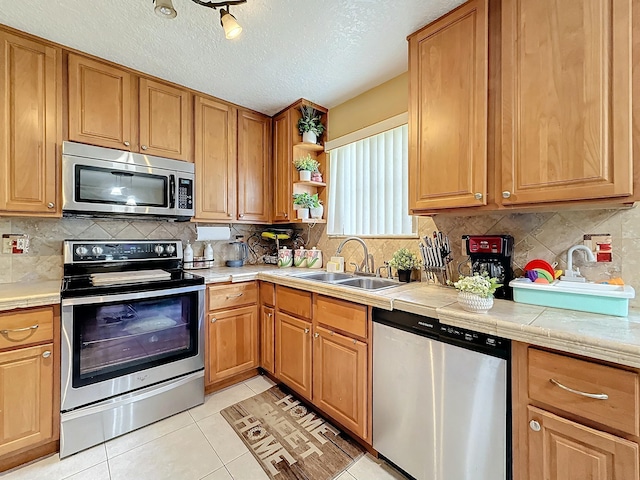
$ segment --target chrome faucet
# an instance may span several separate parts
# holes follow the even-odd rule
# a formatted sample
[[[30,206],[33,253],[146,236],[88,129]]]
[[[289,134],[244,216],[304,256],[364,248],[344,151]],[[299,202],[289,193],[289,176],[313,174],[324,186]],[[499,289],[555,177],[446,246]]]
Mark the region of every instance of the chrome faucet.
[[[567,269],[564,275],[560,279],[564,281],[585,282],[586,280],[580,273],[578,267],[574,272],[573,265],[573,253],[577,250],[581,250],[585,251],[588,261],[595,262],[596,260],[591,249],[584,245],[576,245],[571,247],[568,251],[567,256]]]
[[[382,270],[386,270],[387,276],[387,278],[391,279],[392,277],[392,271],[391,267],[387,261],[385,261],[382,266],[379,266],[376,272],[376,277],[381,277],[381,272]]]
[[[344,246],[350,241],[356,241],[362,245],[364,252],[364,257],[363,261],[359,267],[356,264],[356,272],[372,273],[375,272],[373,255],[369,254],[367,246],[365,242],[361,238],[354,236],[348,237],[344,240],[341,243],[338,247],[335,254],[337,256],[341,253]]]

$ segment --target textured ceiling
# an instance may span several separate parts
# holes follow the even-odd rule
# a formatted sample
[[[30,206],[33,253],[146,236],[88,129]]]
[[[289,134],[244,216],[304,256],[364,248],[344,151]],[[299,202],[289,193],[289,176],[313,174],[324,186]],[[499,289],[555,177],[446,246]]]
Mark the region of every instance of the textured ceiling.
[[[151,0],[0,0],[0,22],[33,34],[268,114],[274,114],[302,96],[330,108],[407,70],[407,53],[406,36],[460,4],[462,0],[252,0],[231,10],[245,30],[236,40],[226,40],[220,24],[218,11],[196,5],[189,0],[172,0],[179,16],[171,21],[154,15]]]

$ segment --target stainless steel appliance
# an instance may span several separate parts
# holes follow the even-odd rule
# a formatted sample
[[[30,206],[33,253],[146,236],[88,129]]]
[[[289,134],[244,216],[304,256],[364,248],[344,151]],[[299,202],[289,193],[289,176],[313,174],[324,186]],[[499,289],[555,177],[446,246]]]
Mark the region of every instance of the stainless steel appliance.
[[[189,220],[194,214],[194,167],[192,163],[123,151],[68,142],[63,142],[62,162],[63,215],[120,216],[146,216],[165,217],[182,221]]]
[[[202,403],[204,398],[204,278],[182,271],[182,246],[180,241],[64,241],[64,277],[61,295],[62,316],[61,383],[61,429],[60,456],[64,457]]]
[[[509,287],[509,282],[514,279],[513,270],[513,264],[514,238],[509,235],[463,235],[462,240],[471,263],[471,270],[473,274],[478,273],[487,273],[489,276],[497,278],[502,286],[493,294],[497,298],[512,300],[513,296],[513,292],[511,287]]]
[[[439,320],[403,312],[373,309],[373,446],[381,455],[417,480],[511,480],[510,366],[510,340],[439,324]]]

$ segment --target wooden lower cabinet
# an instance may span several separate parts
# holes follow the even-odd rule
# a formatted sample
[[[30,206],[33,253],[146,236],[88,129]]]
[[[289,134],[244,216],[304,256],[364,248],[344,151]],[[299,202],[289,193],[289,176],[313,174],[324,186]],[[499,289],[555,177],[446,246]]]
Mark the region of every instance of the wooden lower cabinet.
[[[258,363],[258,310],[256,305],[251,305],[230,310],[218,311],[209,314],[208,318],[209,330],[209,350],[207,383],[212,383],[256,367]]]
[[[275,311],[273,307],[262,306],[260,314],[260,365],[263,369],[272,374],[275,374]]]
[[[299,319],[278,311],[276,315],[276,377],[305,398],[311,399],[312,389],[312,345],[311,322]]]
[[[528,416],[530,425],[528,437],[529,449],[529,480],[639,480],[639,467],[638,444],[579,424],[534,407],[528,406]]]
[[[339,334],[321,327],[315,327],[313,338],[313,403],[319,407],[353,432],[363,438],[367,438],[367,345],[360,341]]]
[[[0,456],[53,439],[54,431],[53,421],[54,417],[54,366],[53,343],[39,346],[19,349],[0,353]]]

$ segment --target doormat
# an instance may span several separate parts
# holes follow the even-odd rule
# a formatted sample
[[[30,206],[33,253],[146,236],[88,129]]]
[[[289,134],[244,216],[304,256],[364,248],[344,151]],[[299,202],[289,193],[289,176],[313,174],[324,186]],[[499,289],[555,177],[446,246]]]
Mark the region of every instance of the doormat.
[[[364,454],[363,449],[356,443],[291,395],[286,394],[276,386],[268,390],[224,409],[221,414],[241,438],[270,478],[276,480],[333,480]]]

